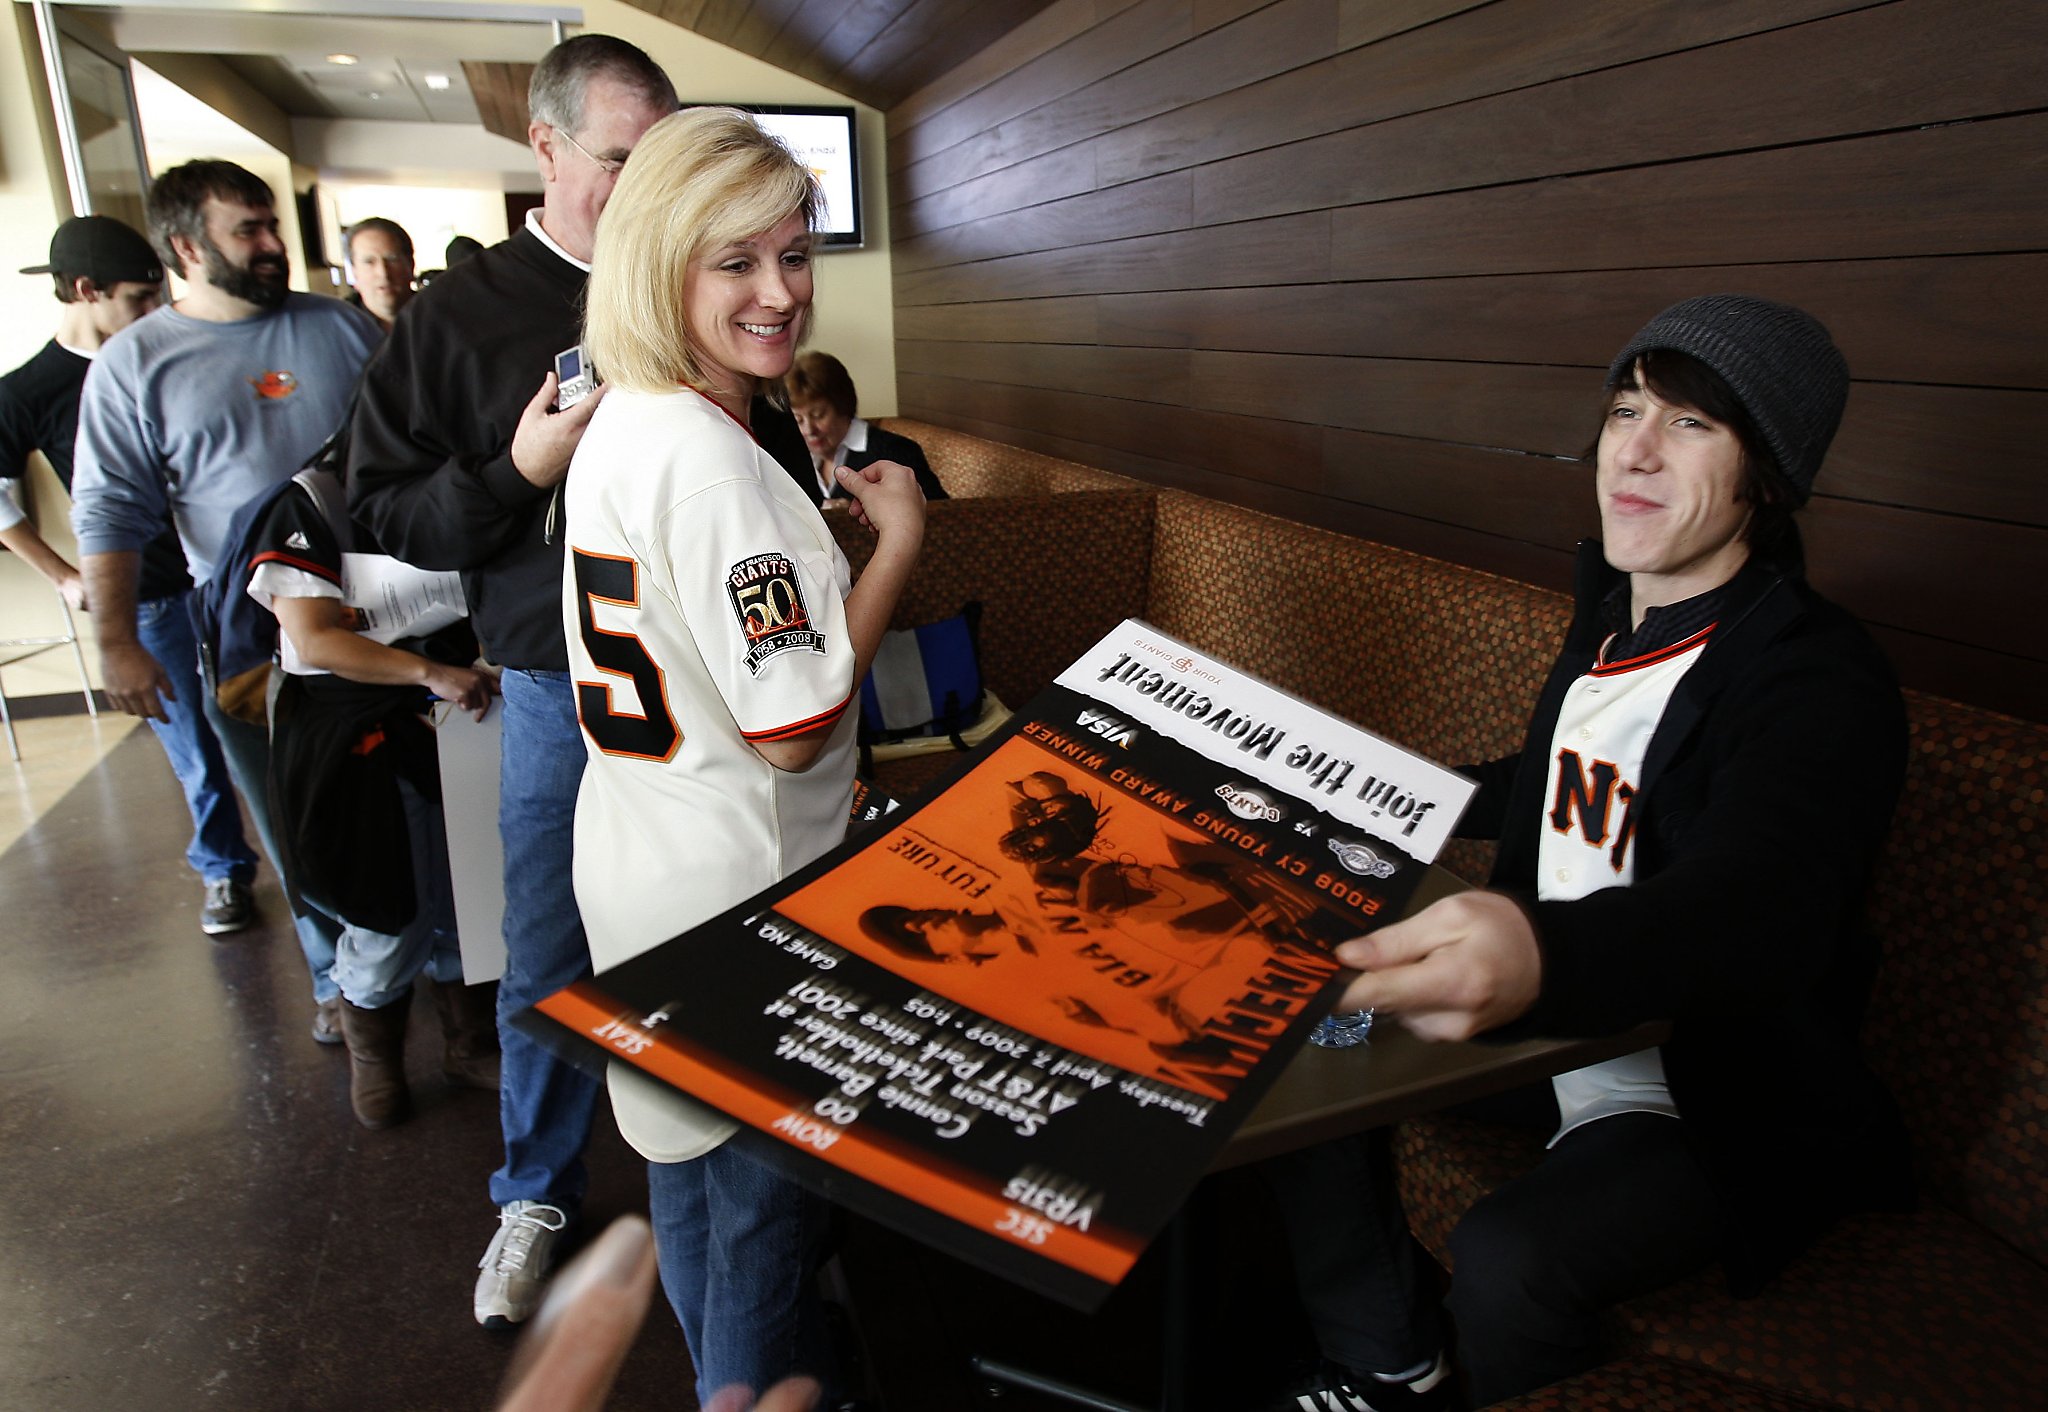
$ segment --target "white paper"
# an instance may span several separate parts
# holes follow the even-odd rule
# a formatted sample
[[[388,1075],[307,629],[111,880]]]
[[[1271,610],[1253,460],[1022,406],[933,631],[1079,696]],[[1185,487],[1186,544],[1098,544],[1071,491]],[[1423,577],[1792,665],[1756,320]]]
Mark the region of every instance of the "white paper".
[[[425,571],[386,555],[344,553],[343,558],[343,602],[355,612],[354,630],[367,638],[388,645],[402,638],[422,637],[464,619],[469,613],[457,571]]]
[[[1314,799],[1318,808],[1426,862],[1433,861],[1477,787],[1474,782],[1372,735],[1287,692],[1219,662],[1139,620],[1128,619],[1058,676],[1057,682],[1213,759],[1234,764],[1251,778],[1291,795]],[[1118,723],[1106,718],[1095,727],[1113,742]]]
[[[503,974],[506,956],[502,928],[504,910],[502,845],[498,826],[502,703],[496,701],[481,723],[468,712],[444,703],[434,712],[450,869],[465,982],[474,985],[496,980]]]

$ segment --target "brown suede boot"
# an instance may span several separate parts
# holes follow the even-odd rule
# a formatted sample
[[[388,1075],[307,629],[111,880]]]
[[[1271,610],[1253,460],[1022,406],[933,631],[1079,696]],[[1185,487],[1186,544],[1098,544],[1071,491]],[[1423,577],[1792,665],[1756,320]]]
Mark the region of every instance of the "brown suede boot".
[[[444,1036],[443,1073],[450,1083],[487,1091],[498,1091],[500,1055],[496,1019],[496,982],[470,986],[455,982],[431,982],[431,989]]]
[[[411,1102],[405,1076],[403,1050],[410,999],[409,991],[392,1004],[376,1009],[364,1009],[344,1000],[341,1011],[342,1030],[350,1057],[350,1098],[354,1115],[364,1127],[376,1131],[395,1125],[411,1115]]]

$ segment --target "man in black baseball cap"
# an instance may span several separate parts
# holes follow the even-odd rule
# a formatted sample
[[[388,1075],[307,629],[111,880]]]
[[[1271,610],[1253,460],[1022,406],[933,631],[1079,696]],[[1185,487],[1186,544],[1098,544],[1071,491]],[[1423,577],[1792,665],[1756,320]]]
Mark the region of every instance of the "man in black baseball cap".
[[[68,304],[73,299],[64,281],[86,279],[102,292],[124,282],[160,287],[162,279],[161,263],[145,238],[120,221],[106,216],[73,217],[60,225],[52,238],[48,263],[21,269],[22,274],[51,274],[59,277],[58,298]]]
[[[12,495],[27,474],[29,452],[41,451],[69,493],[81,392],[89,367],[106,341],[157,308],[163,294],[160,260],[142,235],[109,216],[86,216],[66,220],[53,235],[48,263],[23,269],[24,274],[52,276],[56,297],[63,307],[56,336],[29,361],[0,379],[0,541],[57,586],[73,609],[88,607],[80,572],[46,542]],[[185,602],[191,583],[176,533],[167,526],[142,552],[139,617],[159,661],[177,664],[179,701],[167,720],[151,722],[183,788],[195,829],[185,857],[206,884],[200,924],[210,936],[240,930],[253,920],[249,888],[256,860],[242,833],[238,803],[218,744],[200,708],[197,654]]]

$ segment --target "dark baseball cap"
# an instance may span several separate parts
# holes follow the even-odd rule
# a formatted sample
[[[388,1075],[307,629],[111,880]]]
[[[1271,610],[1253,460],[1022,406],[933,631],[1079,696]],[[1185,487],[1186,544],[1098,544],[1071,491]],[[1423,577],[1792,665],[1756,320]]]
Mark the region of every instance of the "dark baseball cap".
[[[119,282],[161,283],[163,276],[160,261],[144,237],[120,221],[103,215],[70,218],[60,225],[51,240],[48,264],[21,269],[22,274],[60,273],[72,277],[84,276],[103,287]]]

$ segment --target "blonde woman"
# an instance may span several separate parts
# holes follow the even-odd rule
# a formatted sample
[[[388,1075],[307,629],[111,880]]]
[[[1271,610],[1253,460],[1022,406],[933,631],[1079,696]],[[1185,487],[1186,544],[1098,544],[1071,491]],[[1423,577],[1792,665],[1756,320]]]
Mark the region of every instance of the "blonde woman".
[[[857,692],[921,546],[925,504],[910,469],[891,462],[839,474],[878,545],[857,586],[816,508],[748,430],[749,403],[786,375],[805,331],[812,296],[811,231],[819,199],[808,169],[742,112],[699,108],[662,119],[638,144],[599,225],[588,297],[586,349],[609,388],[578,449],[568,479],[564,615],[588,760],[577,804],[573,874],[595,965],[600,972],[717,914],[831,848],[843,835],[852,792]],[[704,1399],[731,1382],[759,1389],[792,1372],[831,1376],[810,1282],[827,1212],[822,1202],[723,1144],[733,1125],[627,1068],[615,1067],[609,1082],[622,1134],[650,1163],[651,1211],[663,1283],[687,1335]]]

